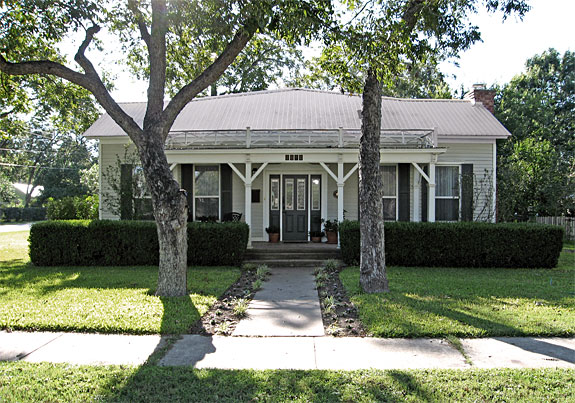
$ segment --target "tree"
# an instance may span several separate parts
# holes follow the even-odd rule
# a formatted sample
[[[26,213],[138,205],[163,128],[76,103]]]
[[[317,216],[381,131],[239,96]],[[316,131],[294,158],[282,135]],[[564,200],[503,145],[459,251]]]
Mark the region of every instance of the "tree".
[[[280,37],[293,42],[319,32],[331,18],[331,2],[324,0],[297,1],[293,0],[245,2],[241,1],[180,1],[152,0],[150,6],[138,0],[129,0],[108,10],[104,9],[101,2],[93,0],[65,0],[53,3],[36,0],[5,0],[1,13],[3,28],[0,39],[0,72],[10,75],[47,74],[62,78],[88,90],[117,124],[126,132],[136,148],[151,196],[158,234],[160,255],[157,294],[163,296],[181,296],[186,294],[187,224],[186,198],[171,173],[164,150],[164,144],[174,121],[185,105],[217,80],[257,32],[273,32]],[[86,54],[103,26],[118,35],[132,63],[144,66],[149,80],[146,111],[142,128],[120,107],[110,94],[96,68]],[[45,56],[46,49],[52,49],[71,32],[80,30],[86,32],[74,58],[80,70],[69,67],[59,60]],[[198,61],[202,56],[204,63],[197,63],[196,74],[176,91],[170,101],[165,104],[164,97],[177,61],[174,55],[185,61]],[[215,58],[212,54],[215,42],[227,44]]]
[[[568,51],[562,56],[555,49],[550,49],[529,59],[526,64],[526,71],[516,76],[507,84],[497,89],[495,112],[498,118],[512,134],[509,139],[498,144],[499,167],[498,172],[498,212],[500,220],[526,220],[534,214],[545,215],[575,214],[575,113],[575,53]]]
[[[478,28],[468,23],[467,14],[476,12],[477,0],[457,0],[437,1],[415,0],[363,1],[348,1],[353,16],[341,28],[337,40],[348,49],[346,63],[333,64],[333,72],[340,77],[349,77],[349,66],[366,71],[363,89],[362,136],[360,142],[359,178],[360,184],[360,210],[362,214],[360,222],[361,253],[360,260],[360,285],[365,292],[389,292],[385,266],[383,211],[381,207],[380,145],[381,110],[380,103],[383,84],[393,82],[393,78],[407,59],[415,63],[431,59],[437,60],[443,57],[453,56],[481,38]],[[514,11],[521,16],[529,9],[524,0],[486,0],[485,5],[489,11],[501,10],[505,16]]]
[[[339,64],[338,72],[344,71],[343,67],[348,63],[348,55],[351,49],[346,49],[340,44],[333,44],[322,49],[321,55],[305,62],[305,70],[297,71],[294,78],[288,82],[288,86],[311,88],[331,91],[338,88],[342,93],[351,93],[360,91],[365,78],[365,72],[357,66],[348,66],[343,77],[333,73],[335,65]],[[382,83],[382,95],[387,96],[405,98],[422,98],[447,99],[452,98],[452,94],[443,74],[439,69],[437,61],[430,57],[428,60],[402,61],[395,75],[388,81]]]

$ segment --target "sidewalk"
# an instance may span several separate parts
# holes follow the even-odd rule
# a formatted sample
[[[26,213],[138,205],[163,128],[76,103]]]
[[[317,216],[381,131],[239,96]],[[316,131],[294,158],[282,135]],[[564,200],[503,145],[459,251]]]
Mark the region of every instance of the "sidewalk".
[[[164,366],[191,366],[199,368],[245,369],[319,369],[350,370],[375,368],[379,369],[468,368],[536,368],[550,367],[575,368],[575,338],[511,338],[461,339],[462,345],[473,365],[468,364],[462,354],[444,340],[436,339],[396,339],[309,337],[236,337],[185,335],[172,345],[158,364]],[[67,363],[89,365],[142,365],[152,353],[165,347],[166,338],[158,335],[141,336],[64,333],[52,333],[0,332],[0,360],[14,361]]]

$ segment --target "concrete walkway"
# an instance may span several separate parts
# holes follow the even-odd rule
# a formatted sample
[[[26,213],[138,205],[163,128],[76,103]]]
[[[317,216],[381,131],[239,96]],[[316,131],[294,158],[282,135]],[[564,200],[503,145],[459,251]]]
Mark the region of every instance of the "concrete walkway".
[[[0,233],[16,232],[23,231],[28,231],[34,223],[35,222],[31,222],[29,223],[7,224],[0,225]]]
[[[234,331],[232,336],[324,336],[324,331],[319,300],[312,268],[270,268],[271,276],[268,281],[264,282],[261,290],[257,292],[249,305],[246,318],[241,320]]]
[[[537,368],[550,367],[575,368],[575,338],[507,338],[461,339],[462,345],[473,365],[468,364],[463,355],[444,340],[436,339],[391,339],[315,337],[236,337],[184,335],[172,345],[159,364],[165,366],[191,366],[200,368],[247,369],[323,369],[346,370],[375,368],[380,369],[457,368]],[[69,363],[91,365],[142,365],[151,354],[165,347],[166,339],[158,335],[142,336],[65,333],[50,333],[0,332],[0,360],[13,361]]]

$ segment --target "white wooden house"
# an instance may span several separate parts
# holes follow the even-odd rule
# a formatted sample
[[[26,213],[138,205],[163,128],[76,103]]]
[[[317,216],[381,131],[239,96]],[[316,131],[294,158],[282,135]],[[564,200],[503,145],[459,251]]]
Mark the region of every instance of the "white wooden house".
[[[303,89],[283,89],[194,99],[187,105],[175,121],[165,147],[166,154],[175,177],[188,194],[191,221],[212,216],[221,221],[233,212],[241,213],[241,220],[251,225],[250,241],[266,240],[265,227],[278,226],[283,241],[307,240],[309,231],[321,230],[321,219],[359,219],[358,196],[358,150],[361,122],[361,96]],[[494,92],[475,87],[463,100],[400,99],[384,97],[382,103],[381,159],[384,193],[382,204],[386,220],[420,221],[495,220],[495,198],[496,140],[507,138],[510,134],[492,114]],[[99,140],[101,189],[100,218],[121,218],[106,206],[105,199],[110,187],[102,173],[124,155],[129,139],[108,115],[104,114],[84,133],[87,137]],[[141,125],[145,112],[145,103],[124,103],[121,107]],[[120,171],[130,177],[137,167],[125,166]]]

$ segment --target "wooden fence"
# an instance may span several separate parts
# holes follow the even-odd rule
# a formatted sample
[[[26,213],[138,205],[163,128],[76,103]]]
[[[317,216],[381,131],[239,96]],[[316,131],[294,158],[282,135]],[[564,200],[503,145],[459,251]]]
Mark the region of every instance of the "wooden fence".
[[[565,236],[570,240],[575,240],[575,217],[536,217],[536,222],[541,224],[545,224],[558,225],[565,227]]]

